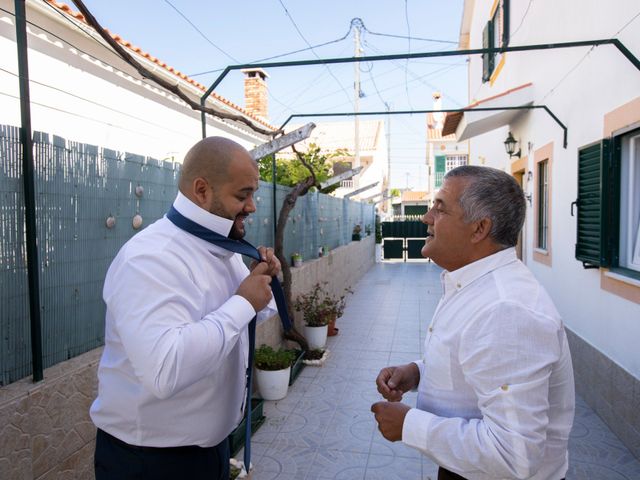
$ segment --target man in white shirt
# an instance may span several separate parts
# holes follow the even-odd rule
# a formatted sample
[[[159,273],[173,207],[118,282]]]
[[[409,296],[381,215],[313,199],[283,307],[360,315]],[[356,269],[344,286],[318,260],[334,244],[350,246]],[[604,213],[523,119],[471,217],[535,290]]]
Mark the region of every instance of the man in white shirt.
[[[264,262],[252,264],[250,272],[240,256],[189,233],[163,217],[135,236],[124,245],[109,268],[104,285],[103,296],[107,307],[105,345],[98,372],[99,391],[89,413],[98,430],[95,457],[96,479],[228,479],[229,449],[226,439],[243,417],[248,357],[248,324],[258,313],[258,321],[270,317],[276,310],[270,287],[271,276],[279,274],[280,264],[271,249],[258,248]],[[253,197],[258,187],[259,175],[257,164],[243,147],[230,140],[219,137],[209,137],[195,144],[185,157],[181,171],[178,195],[172,207],[182,216],[225,237],[240,239],[245,235],[244,220],[256,210]]]
[[[442,274],[443,294],[426,334],[423,359],[413,363],[382,369],[376,380],[378,390],[387,401],[371,405],[381,432],[389,441],[401,441],[425,454],[440,466],[438,480],[463,479],[477,480],[514,479],[559,480],[565,477],[568,466],[567,444],[573,420],[575,400],[572,364],[563,323],[550,298],[525,265],[516,257],[515,246],[524,221],[526,205],[523,192],[513,177],[499,170],[476,166],[463,166],[448,172],[431,210],[423,218],[429,233],[421,253],[445,269]],[[403,393],[418,387],[417,409],[400,403]]]

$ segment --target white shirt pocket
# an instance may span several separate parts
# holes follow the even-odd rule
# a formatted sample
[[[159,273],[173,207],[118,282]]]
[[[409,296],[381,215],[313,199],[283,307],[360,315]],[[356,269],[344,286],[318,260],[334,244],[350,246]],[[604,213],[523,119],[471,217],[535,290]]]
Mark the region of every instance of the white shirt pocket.
[[[451,373],[451,349],[434,335],[428,345],[424,359],[426,380],[431,388],[443,390],[453,390],[453,381]]]

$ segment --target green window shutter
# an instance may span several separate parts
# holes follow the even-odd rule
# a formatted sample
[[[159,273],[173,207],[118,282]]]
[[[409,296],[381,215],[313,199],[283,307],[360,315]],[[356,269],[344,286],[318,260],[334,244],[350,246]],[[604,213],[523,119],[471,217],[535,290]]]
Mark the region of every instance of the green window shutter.
[[[442,185],[443,178],[445,174],[446,164],[446,155],[435,155],[435,180],[434,184],[436,189],[440,188]]]
[[[494,67],[494,53],[482,53],[483,67],[483,72],[482,81],[485,82],[489,81]],[[482,39],[482,44],[483,48],[493,48],[493,22],[489,21],[483,30]]]
[[[578,197],[576,201],[577,207],[577,240],[575,250],[575,258],[586,264],[597,266],[608,266],[610,258],[609,252],[608,237],[610,233],[608,226],[611,222],[610,201],[610,173],[609,169],[610,139],[605,139],[600,142],[580,148],[578,152]]]

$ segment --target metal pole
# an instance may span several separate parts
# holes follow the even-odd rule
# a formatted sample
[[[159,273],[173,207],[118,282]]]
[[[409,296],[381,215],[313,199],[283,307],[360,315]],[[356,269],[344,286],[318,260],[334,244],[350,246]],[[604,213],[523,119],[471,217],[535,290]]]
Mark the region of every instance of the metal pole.
[[[19,82],[21,110],[21,122],[20,137],[23,156],[23,179],[25,202],[26,243],[29,295],[31,342],[33,378],[34,382],[41,381],[43,377],[41,327],[39,289],[39,267],[37,241],[36,222],[34,167],[33,146],[31,124],[27,44],[26,15],[25,0],[15,0],[16,37],[18,58]]]
[[[354,101],[354,112],[355,116],[354,127],[354,162],[351,168],[358,168],[360,165],[360,137],[359,133],[360,129],[359,109],[360,99],[360,63],[356,61],[354,64],[354,92],[355,96]],[[352,20],[352,25],[354,27],[355,58],[361,57],[360,35],[361,23],[360,19],[357,18]],[[353,176],[353,188],[356,189],[359,187],[359,175]]]
[[[276,156],[274,152],[272,155],[272,177],[273,199],[273,245],[275,245],[277,230],[277,183],[276,172],[277,168],[276,161]]]

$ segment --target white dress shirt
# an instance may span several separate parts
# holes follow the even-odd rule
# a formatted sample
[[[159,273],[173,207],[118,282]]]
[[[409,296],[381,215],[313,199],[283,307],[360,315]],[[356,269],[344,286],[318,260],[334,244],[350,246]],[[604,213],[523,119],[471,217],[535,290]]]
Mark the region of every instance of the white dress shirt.
[[[141,446],[168,447],[190,445],[209,447],[219,444],[241,422],[246,386],[245,371],[248,360],[248,324],[257,313],[248,301],[235,293],[240,283],[250,273],[240,256],[181,230],[164,216],[136,235],[123,246],[109,268],[104,284],[103,297],[107,307],[106,318],[105,347],[98,370],[99,391],[89,413],[96,426],[127,443]],[[229,234],[233,222],[205,211],[179,193],[173,205],[182,215],[224,236]],[[259,313],[258,320],[263,320],[277,312],[273,298],[269,306]]]
[[[563,323],[547,293],[530,272],[517,258],[514,248],[509,248],[451,272],[443,272],[441,277],[444,293],[437,307],[426,336],[423,359],[417,363],[420,370],[417,407],[409,411],[404,422],[402,438],[404,443],[421,451],[438,464],[470,480],[523,479],[558,480],[564,477],[568,467],[567,444],[573,420],[575,400],[572,364]]]

